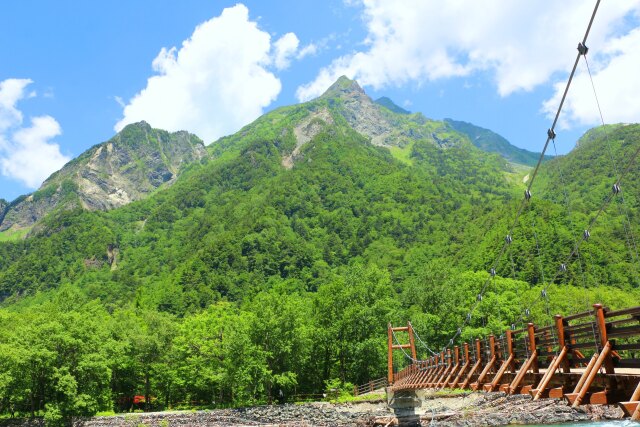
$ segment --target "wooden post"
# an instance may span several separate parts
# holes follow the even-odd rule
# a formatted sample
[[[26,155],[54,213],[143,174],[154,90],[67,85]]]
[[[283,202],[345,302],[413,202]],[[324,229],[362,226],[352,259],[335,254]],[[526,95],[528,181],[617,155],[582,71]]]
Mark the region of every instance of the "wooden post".
[[[454,376],[460,367],[459,351],[459,347],[458,346],[454,346],[454,363],[453,367],[444,381],[441,386],[441,388],[448,387],[450,381]]]
[[[445,368],[441,375],[436,381],[434,385],[436,387],[440,387],[443,382],[447,377],[448,374],[452,368],[451,351],[451,349],[447,349],[446,356],[446,363]]]
[[[537,373],[539,372],[537,357],[536,345],[535,338],[535,328],[533,323],[528,323],[528,330],[529,344],[531,355],[536,354],[536,358],[533,358],[531,366],[532,372]]]
[[[469,344],[465,342],[464,345],[464,354],[465,362],[469,362],[470,361],[469,356]]]
[[[550,329],[546,329],[544,335],[545,333],[545,340],[547,341],[547,345],[546,348],[548,353],[553,353],[553,347],[551,346],[552,336],[552,332]],[[550,354],[548,357],[547,355],[547,362],[551,363],[551,362],[553,358]]]
[[[534,351],[527,360],[520,368],[511,384],[509,386],[508,390],[508,394],[514,394],[520,385],[524,378],[527,372],[531,367],[534,361],[537,357],[537,352],[535,349]]]
[[[464,389],[468,386],[474,374],[481,365],[482,361],[481,352],[481,344],[479,339],[476,339],[476,352],[477,356],[475,364],[473,366],[462,384],[461,388]]]
[[[394,381],[393,370],[393,350],[392,348],[393,344],[392,333],[392,327],[390,322],[388,325],[388,381],[389,385],[392,385]]]
[[[635,402],[636,404],[635,410],[630,414],[631,416],[631,420],[636,421],[640,421],[640,384],[639,382],[634,392],[631,397],[630,402]]]
[[[412,328],[411,322],[408,322],[408,327],[407,331],[408,331],[410,345],[412,357],[413,358],[412,362],[413,364],[416,359],[417,361],[417,356],[414,338],[413,326]]]
[[[558,342],[559,348],[562,349],[566,346],[565,337],[564,327],[564,323],[563,319],[561,315],[558,314],[554,316],[555,320],[555,324],[557,332]],[[568,358],[564,357],[561,363],[564,373],[570,373],[570,364]]]
[[[465,341],[464,346],[464,356],[465,362],[464,364],[458,372],[457,376],[454,379],[452,384],[451,382],[450,388],[457,388],[458,384],[459,381],[466,370],[470,365],[469,352],[469,345]]]
[[[513,341],[512,332],[509,328],[506,332],[507,348],[508,354],[512,361],[508,366],[509,370],[513,373],[515,373],[515,362],[514,364],[515,355],[513,349]]]
[[[489,337],[490,353],[490,359],[494,357],[496,352],[495,351],[495,346],[496,348],[495,341],[495,337],[492,333]]]
[[[567,351],[567,347],[563,346],[560,354],[553,359],[550,365],[537,388],[535,392],[533,400],[537,400],[544,394],[545,390],[559,366],[559,365],[566,357]]]
[[[611,349],[611,344],[607,341],[600,355],[595,363],[592,368],[577,395],[572,405],[572,407],[576,408],[580,405],[588,390],[596,376],[600,367],[604,364],[606,360],[609,356]]]
[[[608,341],[604,314],[604,310],[602,304],[594,304],[593,306],[595,310],[597,326],[599,331],[601,348],[604,348]],[[612,358],[608,354],[604,361],[605,370],[607,374],[615,374]]]
[[[427,383],[431,382],[433,378],[437,375],[439,368],[439,359],[440,355],[435,353],[434,358],[434,362],[432,370],[426,381]]]

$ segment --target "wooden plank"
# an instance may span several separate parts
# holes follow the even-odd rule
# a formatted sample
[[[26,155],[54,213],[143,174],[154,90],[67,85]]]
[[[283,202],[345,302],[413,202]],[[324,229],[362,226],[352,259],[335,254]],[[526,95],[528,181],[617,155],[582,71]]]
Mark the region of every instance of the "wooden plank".
[[[522,394],[529,394],[533,387],[532,385],[526,385],[521,388],[519,393]]]
[[[549,398],[557,398],[559,399],[563,397],[564,393],[564,389],[561,385],[561,387],[558,387],[549,389]]]
[[[634,350],[640,350],[640,342],[636,343],[626,344],[621,344],[613,343],[613,349],[617,351]]]
[[[616,363],[616,367],[625,368],[640,368],[640,359],[622,359]]]
[[[630,308],[613,311],[605,312],[605,317],[608,318],[615,317],[623,315],[632,314],[636,314],[640,315],[640,306],[635,306],[637,307],[632,307]]]
[[[634,325],[636,326],[620,327],[613,327],[608,330],[607,335],[610,338],[615,338],[633,336],[640,335],[640,325]]]
[[[411,345],[409,344],[403,344],[399,345],[394,345],[393,344],[392,349],[402,349],[411,348]]]
[[[607,392],[603,391],[599,392],[593,393],[590,395],[589,402],[591,404],[607,404],[609,403],[607,395]]]

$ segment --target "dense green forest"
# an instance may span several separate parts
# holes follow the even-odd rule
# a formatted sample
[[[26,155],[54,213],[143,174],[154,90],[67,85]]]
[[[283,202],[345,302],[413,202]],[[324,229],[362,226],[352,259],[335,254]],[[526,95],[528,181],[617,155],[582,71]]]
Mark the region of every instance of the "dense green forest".
[[[191,166],[174,185],[147,198],[108,212],[59,211],[45,219],[38,231],[25,239],[0,244],[0,414],[43,415],[52,425],[68,417],[128,407],[127,398],[145,394],[147,410],[192,405],[222,406],[272,402],[282,389],[286,397],[322,393],[329,383],[363,383],[386,373],[386,323],[403,324],[410,319],[423,340],[436,349],[447,343],[477,298],[514,218],[525,188],[522,174],[497,155],[483,152],[446,124],[380,108],[406,138],[391,148],[376,146],[350,126],[344,115],[344,99],[336,95],[270,112],[236,134],[209,145],[211,157]],[[637,254],[631,242],[639,233],[638,179],[640,167],[634,163],[622,184],[624,199],[618,196],[600,218],[565,273],[557,275],[558,268],[610,192],[617,168],[621,171],[640,142],[640,125],[618,126],[588,132],[574,151],[543,164],[513,235],[513,240],[461,340],[506,329],[525,307],[531,307],[531,319],[544,325],[550,321],[547,313],[580,311],[597,300],[615,309],[640,300]],[[295,126],[324,108],[332,119],[313,118],[314,134],[305,145],[297,145]],[[283,167],[283,158],[298,150],[292,168]],[[548,299],[540,301],[540,290],[548,285]]]

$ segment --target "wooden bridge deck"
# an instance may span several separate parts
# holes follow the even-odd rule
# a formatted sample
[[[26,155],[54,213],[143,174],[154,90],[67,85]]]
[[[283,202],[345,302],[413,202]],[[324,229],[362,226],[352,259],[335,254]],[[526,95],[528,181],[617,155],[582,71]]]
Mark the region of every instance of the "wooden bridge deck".
[[[511,394],[530,394],[534,400],[543,397],[564,398],[575,407],[585,403],[600,404],[618,403],[632,420],[640,420],[640,306],[622,310],[612,311],[596,303],[593,310],[564,317],[556,314],[553,326],[538,328],[531,322],[522,330],[508,330],[498,338],[492,335],[483,339],[476,339],[474,345],[463,343],[463,352],[458,345],[426,360],[417,360],[413,329],[410,322],[406,327],[389,327],[389,364],[388,381],[392,391],[423,389],[457,388],[486,391],[501,391]],[[393,351],[397,349],[410,349],[411,364],[397,373],[393,373]],[[392,343],[396,332],[408,332],[409,344]]]

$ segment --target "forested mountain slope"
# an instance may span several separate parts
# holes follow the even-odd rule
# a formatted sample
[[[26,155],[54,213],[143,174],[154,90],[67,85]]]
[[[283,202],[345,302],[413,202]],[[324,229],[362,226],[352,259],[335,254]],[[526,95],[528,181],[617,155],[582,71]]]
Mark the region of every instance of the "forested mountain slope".
[[[0,244],[0,377],[0,412],[11,405],[25,413],[42,411],[53,419],[115,407],[120,398],[140,394],[156,397],[156,408],[191,400],[210,405],[267,402],[282,390],[286,395],[322,392],[330,383],[361,382],[384,375],[386,364],[386,324],[411,321],[424,339],[435,347],[445,344],[471,307],[506,236],[525,188],[520,177],[498,155],[486,153],[444,122],[432,121],[419,114],[398,114],[371,101],[356,83],[342,78],[320,98],[304,104],[280,108],[207,147],[209,155],[186,170],[172,186],[111,211],[61,210],[43,219],[41,230],[24,240]],[[513,242],[461,339],[503,330],[539,295],[543,285],[557,272],[560,256],[569,252],[611,181],[597,164],[604,160],[603,139],[596,131],[572,153],[544,164],[513,235]],[[549,291],[549,311],[581,310],[596,299],[615,309],[638,297],[637,264],[629,257],[619,211],[612,209],[584,248],[583,275],[573,262]],[[639,144],[639,125],[610,128],[613,156],[619,159]],[[556,171],[568,180],[588,173],[606,184],[594,190],[593,202],[570,205],[583,198],[582,187],[559,186]],[[530,318],[547,323],[547,307],[535,305]],[[632,173],[623,188],[637,188],[638,173]],[[567,188],[571,214],[557,192]],[[637,201],[629,197],[624,201],[637,217]],[[637,220],[631,230],[638,236]]]
[[[535,166],[541,154],[533,152],[514,146],[502,136],[492,131],[472,124],[467,122],[450,119],[443,120],[457,131],[467,135],[474,145],[484,151],[499,154],[510,162],[531,166]],[[544,160],[548,160],[551,156],[546,155]]]

